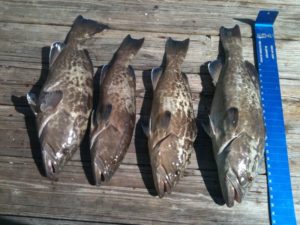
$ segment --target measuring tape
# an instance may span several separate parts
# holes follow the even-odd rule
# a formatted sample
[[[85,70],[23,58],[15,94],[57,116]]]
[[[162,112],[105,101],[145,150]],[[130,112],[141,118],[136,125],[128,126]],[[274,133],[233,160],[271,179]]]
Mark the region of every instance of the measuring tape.
[[[270,218],[272,225],[296,225],[296,221],[293,200],[289,168],[284,122],[280,90],[279,78],[276,54],[275,39],[273,29],[273,24],[278,14],[278,11],[260,11],[256,20],[255,24],[256,54],[258,69],[260,80],[262,104],[266,131],[265,155],[266,163]]]

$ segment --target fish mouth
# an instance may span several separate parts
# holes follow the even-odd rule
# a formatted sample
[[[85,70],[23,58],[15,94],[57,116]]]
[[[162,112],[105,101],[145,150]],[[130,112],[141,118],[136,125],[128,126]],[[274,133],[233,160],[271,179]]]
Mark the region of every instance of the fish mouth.
[[[223,197],[227,206],[229,207],[233,207],[234,205],[234,201],[236,201],[240,204],[244,196],[244,191],[241,186],[237,177],[231,173],[227,173],[225,177],[225,184],[222,186],[221,184],[222,189]]]
[[[58,174],[60,170],[59,165],[59,160],[53,155],[53,151],[51,147],[47,144],[46,145],[42,151],[43,160],[46,176],[47,177],[51,180],[56,181],[58,180],[57,174]]]
[[[170,194],[175,185],[177,180],[176,177],[178,177],[178,176],[172,173],[167,173],[167,172],[166,168],[162,165],[159,165],[155,174],[156,174],[156,179],[154,179],[155,183],[156,189],[160,198],[164,197],[166,193]]]
[[[97,156],[96,156],[93,161],[93,172],[95,184],[96,186],[100,186],[102,182],[106,182],[110,181],[111,178],[114,172],[115,171],[108,168],[110,168],[101,157]]]

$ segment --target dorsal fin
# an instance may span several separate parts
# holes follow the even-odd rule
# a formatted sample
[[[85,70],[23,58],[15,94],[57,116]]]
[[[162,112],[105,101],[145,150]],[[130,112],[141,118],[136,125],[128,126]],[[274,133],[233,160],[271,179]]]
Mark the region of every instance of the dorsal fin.
[[[151,78],[153,90],[155,90],[157,86],[157,85],[162,73],[162,68],[160,67],[155,67],[157,68],[153,68],[151,72]]]
[[[35,115],[37,115],[38,112],[37,103],[38,100],[36,94],[31,92],[28,92],[26,96],[28,104]]]
[[[208,136],[212,138],[212,137],[216,135],[216,133],[214,125],[212,120],[209,114],[208,117],[208,123],[206,122],[207,123],[202,122],[201,124],[204,130],[207,134]]]
[[[110,67],[109,65],[103,65],[102,69],[101,70],[99,82],[100,87],[103,82],[108,71]]]
[[[256,69],[254,65],[248,61],[247,60],[245,61],[244,62],[248,75],[250,76],[251,80],[254,84],[255,88],[259,89],[258,88],[260,87],[259,82],[258,74]]]

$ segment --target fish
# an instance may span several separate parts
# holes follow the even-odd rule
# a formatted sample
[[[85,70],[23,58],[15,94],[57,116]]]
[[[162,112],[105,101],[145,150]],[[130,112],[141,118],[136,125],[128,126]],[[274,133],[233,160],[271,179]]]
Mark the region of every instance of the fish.
[[[49,57],[49,73],[46,80],[41,89],[39,96],[31,92],[27,93],[27,99],[28,103],[35,115],[37,129],[42,151],[42,156],[46,177],[52,180],[58,180],[58,175],[66,163],[72,156],[79,147],[87,129],[88,122],[92,107],[93,77],[93,66],[87,51],[83,47],[85,42],[96,34],[109,28],[108,26],[89,19],[85,19],[80,14],[75,20],[64,42],[54,42],[51,46]]]
[[[92,164],[92,168],[95,184],[99,185],[103,182],[108,182],[118,168],[126,153],[130,144],[132,138],[135,125],[136,109],[135,95],[136,83],[135,73],[133,67],[129,65],[134,56],[138,53],[144,42],[144,38],[140,39],[134,39],[129,35],[124,38],[120,46],[108,64],[102,67],[99,84],[99,99],[96,107],[93,111],[90,133],[90,151]]]
[[[170,38],[166,41],[165,52],[163,62],[160,67],[152,68],[151,77],[153,89],[153,98],[149,124],[142,124],[144,132],[148,138],[148,147],[155,188],[160,198],[164,197],[166,193],[170,194],[176,184],[183,176],[186,168],[190,161],[191,154],[194,150],[194,143],[197,133],[196,123],[193,109],[191,92],[186,74],[181,71],[181,66],[187,53],[189,45],[189,39],[182,41],[177,41]]]
[[[258,170],[263,158],[265,139],[265,129],[261,101],[259,80],[257,72],[253,64],[243,58],[241,34],[238,24],[232,28],[220,27],[220,39],[222,48],[224,52],[224,56],[210,63],[208,69],[215,86],[215,90],[209,116],[209,123],[202,125],[211,138],[215,160],[217,165],[219,180],[223,197],[228,207],[233,207],[235,202],[241,203],[257,176]]]

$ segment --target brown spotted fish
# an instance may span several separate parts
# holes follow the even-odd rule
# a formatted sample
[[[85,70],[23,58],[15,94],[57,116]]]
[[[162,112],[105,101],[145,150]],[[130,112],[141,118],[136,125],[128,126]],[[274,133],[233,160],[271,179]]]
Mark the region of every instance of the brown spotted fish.
[[[119,166],[130,144],[132,137],[135,124],[135,116],[136,110],[135,95],[136,83],[134,71],[132,67],[129,64],[132,59],[143,45],[144,39],[133,39],[129,34],[123,41],[118,50],[117,50],[109,64],[104,66],[102,70],[100,79],[99,98],[97,109],[93,111],[90,135],[90,145],[92,166],[96,185],[100,185],[102,181],[108,182],[112,176]]]
[[[186,74],[181,72],[181,65],[187,53],[189,44],[189,39],[182,41],[176,41],[169,38],[166,43],[164,59],[161,67],[153,69],[151,75],[153,90],[153,97],[152,108],[150,118],[149,127],[143,127],[145,132],[148,137],[148,145],[155,187],[158,193],[159,197],[163,197],[166,193],[171,193],[172,189],[182,176],[189,162],[191,154],[194,149],[193,145],[196,138],[197,129],[193,110],[191,92]]]
[[[62,169],[65,164],[79,147],[87,128],[89,116],[92,108],[93,68],[92,63],[86,51],[82,49],[81,45],[89,38],[95,34],[104,30],[108,26],[86,19],[78,15],[64,43],[57,42],[52,44],[50,52],[49,67],[49,74],[38,98],[32,93],[27,93],[27,98],[28,102],[35,114],[39,137],[42,149],[42,155],[46,173],[46,176],[53,180],[57,180],[57,175]]]
[[[217,60],[209,64],[209,71],[216,86],[215,92],[209,117],[209,126],[206,130],[212,139],[214,154],[218,170],[219,179],[224,199],[228,207],[234,206],[234,201],[241,202],[256,177],[259,165],[263,157],[265,137],[265,130],[260,97],[258,76],[255,67],[249,62],[243,60],[241,36],[239,26],[236,25],[233,29],[220,28],[220,40],[225,53],[224,62]]]

